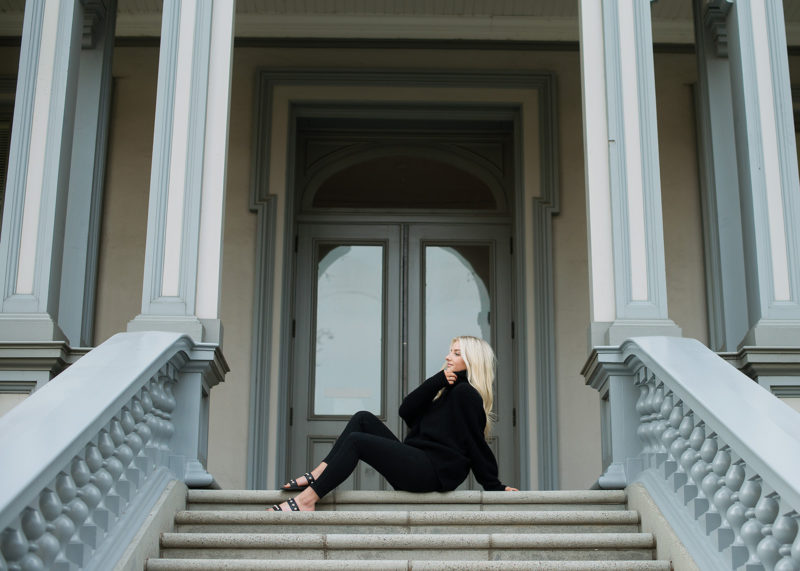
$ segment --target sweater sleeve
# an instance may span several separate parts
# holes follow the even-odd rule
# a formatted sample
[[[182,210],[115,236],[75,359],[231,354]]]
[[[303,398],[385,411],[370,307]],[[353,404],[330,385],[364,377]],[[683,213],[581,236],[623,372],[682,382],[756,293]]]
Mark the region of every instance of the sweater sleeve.
[[[413,428],[419,420],[431,406],[434,398],[439,391],[447,385],[447,381],[445,376],[444,371],[439,371],[406,396],[399,409],[399,414],[410,428]]]
[[[463,405],[467,436],[467,442],[471,463],[472,470],[477,480],[486,491],[504,491],[505,487],[498,478],[498,468],[496,458],[484,436],[484,431],[486,424],[486,418],[481,397],[476,391],[463,391],[463,397],[464,401]]]

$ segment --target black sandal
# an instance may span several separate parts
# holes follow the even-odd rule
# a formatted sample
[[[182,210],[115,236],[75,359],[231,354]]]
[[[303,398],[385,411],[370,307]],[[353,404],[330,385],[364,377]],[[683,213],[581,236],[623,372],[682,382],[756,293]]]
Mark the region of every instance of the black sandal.
[[[311,473],[307,472],[302,476],[306,478],[306,485],[299,485],[296,479],[292,479],[284,486],[288,485],[288,487],[281,487],[280,490],[285,491],[301,491],[316,481]]]
[[[287,499],[287,503],[291,511],[300,511],[300,510],[294,498]],[[271,510],[274,511],[283,511],[280,506],[281,505],[276,504],[272,506]]]

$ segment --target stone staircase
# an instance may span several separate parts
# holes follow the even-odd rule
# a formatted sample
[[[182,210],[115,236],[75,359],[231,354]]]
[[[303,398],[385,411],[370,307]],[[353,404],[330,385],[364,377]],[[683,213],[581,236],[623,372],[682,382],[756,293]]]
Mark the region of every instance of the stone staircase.
[[[639,513],[627,510],[624,491],[485,492],[469,491],[440,494],[414,494],[399,492],[344,491],[331,494],[318,503],[318,512],[275,513],[264,509],[289,497],[287,493],[263,491],[192,491],[188,492],[187,510],[176,513],[174,533],[162,533],[160,558],[147,560],[146,571],[253,569],[345,569],[416,570],[453,569],[476,570],[503,569],[604,570],[671,570],[671,562],[654,560],[655,540],[651,534],[639,532]]]

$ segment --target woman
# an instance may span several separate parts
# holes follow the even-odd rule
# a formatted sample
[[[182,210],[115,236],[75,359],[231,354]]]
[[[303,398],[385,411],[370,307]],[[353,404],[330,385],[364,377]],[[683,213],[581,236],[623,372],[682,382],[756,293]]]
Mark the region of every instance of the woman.
[[[474,337],[464,336],[453,339],[444,369],[427,380],[405,398],[398,412],[410,429],[404,442],[400,442],[384,424],[371,413],[363,411],[353,416],[325,459],[313,470],[283,486],[284,490],[302,490],[298,496],[271,508],[276,511],[313,511],[317,501],[343,482],[354,470],[359,460],[364,460],[384,476],[394,489],[415,492],[451,491],[463,482],[471,469],[485,490],[518,491],[499,482],[496,460],[486,441],[490,429],[495,357],[489,343]]]

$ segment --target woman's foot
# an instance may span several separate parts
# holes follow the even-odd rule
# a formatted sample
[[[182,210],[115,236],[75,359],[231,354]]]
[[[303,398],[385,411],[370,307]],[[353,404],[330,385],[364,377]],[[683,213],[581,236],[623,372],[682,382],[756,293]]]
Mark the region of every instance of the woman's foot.
[[[327,464],[323,462],[309,473],[308,472],[302,476],[291,480],[282,486],[280,489],[284,491],[300,491],[304,490],[320,476],[327,466]]]
[[[319,496],[310,488],[306,488],[301,494],[278,505],[273,505],[271,509],[274,511],[315,511],[315,503],[319,500]]]

